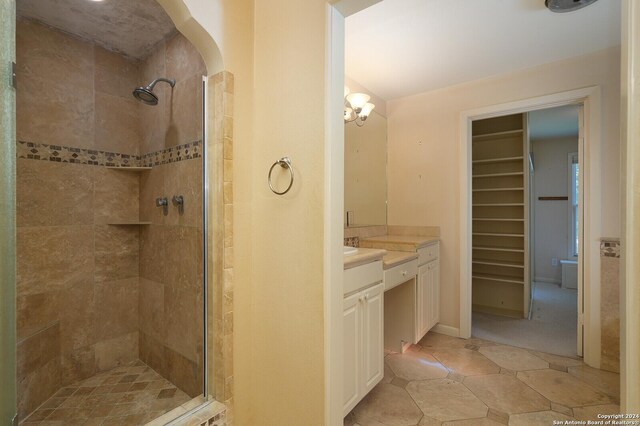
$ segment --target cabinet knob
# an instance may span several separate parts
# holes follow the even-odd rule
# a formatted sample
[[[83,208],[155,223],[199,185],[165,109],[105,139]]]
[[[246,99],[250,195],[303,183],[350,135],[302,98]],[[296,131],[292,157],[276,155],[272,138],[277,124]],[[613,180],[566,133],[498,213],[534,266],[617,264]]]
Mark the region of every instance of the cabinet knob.
[[[407,271],[402,271],[402,275],[403,277],[407,275]]]
[[[364,296],[364,300],[367,301],[369,298],[369,294],[367,294]]]

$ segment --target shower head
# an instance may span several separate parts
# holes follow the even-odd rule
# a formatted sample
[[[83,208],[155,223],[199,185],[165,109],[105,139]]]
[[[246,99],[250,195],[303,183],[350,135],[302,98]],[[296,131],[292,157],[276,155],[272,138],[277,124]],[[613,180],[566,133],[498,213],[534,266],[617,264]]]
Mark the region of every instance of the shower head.
[[[145,87],[140,86],[136,88],[132,93],[135,98],[144,103],[148,105],[158,105],[158,96],[153,93],[154,86],[161,81],[168,83],[172,87],[174,87],[176,82],[175,79],[158,78]]]

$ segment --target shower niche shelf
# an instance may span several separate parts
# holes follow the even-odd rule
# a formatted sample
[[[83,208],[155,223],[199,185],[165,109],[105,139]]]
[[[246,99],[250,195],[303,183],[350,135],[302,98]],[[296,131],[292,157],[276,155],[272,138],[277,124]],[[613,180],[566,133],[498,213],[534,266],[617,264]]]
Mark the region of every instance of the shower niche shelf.
[[[136,226],[140,225],[142,226],[151,225],[152,223],[153,222],[139,221],[113,221],[115,222],[110,222],[106,225],[115,226]]]
[[[137,172],[147,171],[152,169],[152,167],[126,167],[110,166],[106,166],[107,169],[116,170],[122,171]]]

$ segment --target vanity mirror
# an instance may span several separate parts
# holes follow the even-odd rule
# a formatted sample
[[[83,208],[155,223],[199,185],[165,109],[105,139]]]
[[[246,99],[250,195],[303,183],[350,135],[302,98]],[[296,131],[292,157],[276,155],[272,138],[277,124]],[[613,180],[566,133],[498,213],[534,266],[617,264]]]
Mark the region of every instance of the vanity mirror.
[[[387,214],[387,119],[374,110],[371,113],[366,121],[366,125],[359,127],[352,123],[345,123],[345,227],[354,227],[386,224]]]

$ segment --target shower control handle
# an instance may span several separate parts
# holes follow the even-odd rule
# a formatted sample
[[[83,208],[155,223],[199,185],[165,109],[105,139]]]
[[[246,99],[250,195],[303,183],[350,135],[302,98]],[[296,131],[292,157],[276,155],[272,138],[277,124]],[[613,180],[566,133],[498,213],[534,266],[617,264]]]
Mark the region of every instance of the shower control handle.
[[[176,206],[178,207],[178,212],[181,216],[184,212],[184,197],[181,195],[174,195],[172,198],[172,203]]]
[[[168,204],[169,206],[168,199],[165,197],[161,197],[163,198],[156,198],[156,200],[155,202],[157,207],[162,207],[163,215],[166,216],[168,215]]]

